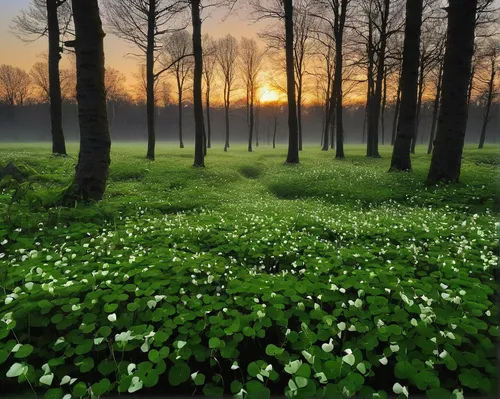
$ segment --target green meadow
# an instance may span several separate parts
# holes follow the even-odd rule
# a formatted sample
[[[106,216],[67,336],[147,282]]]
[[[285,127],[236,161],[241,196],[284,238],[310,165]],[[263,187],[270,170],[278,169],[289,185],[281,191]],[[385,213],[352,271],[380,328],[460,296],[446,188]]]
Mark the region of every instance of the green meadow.
[[[1,144],[0,168],[12,160],[23,172],[26,180],[20,184],[5,176],[0,184],[0,355],[1,391],[54,399],[95,398],[119,393],[145,396],[165,393],[262,399],[276,394],[299,398],[375,398],[425,396],[434,399],[493,396],[497,390],[496,347],[499,333],[495,269],[498,262],[498,168],[500,163],[498,147],[465,147],[460,184],[428,187],[424,184],[431,160],[423,147],[417,147],[412,173],[388,173],[392,147],[381,146],[381,159],[366,158],[364,145],[346,145],[344,160],[336,160],[332,151],[322,152],[318,146],[305,146],[299,166],[284,165],[286,148],[261,146],[248,153],[243,145],[234,145],[225,153],[220,145],[208,150],[204,168],[193,168],[193,149],[158,143],[156,162],[145,160],[145,143],[114,143],[108,185],[104,200],[96,205],[59,206],[60,193],[72,182],[79,146],[70,143],[68,158],[51,156],[49,144]]]

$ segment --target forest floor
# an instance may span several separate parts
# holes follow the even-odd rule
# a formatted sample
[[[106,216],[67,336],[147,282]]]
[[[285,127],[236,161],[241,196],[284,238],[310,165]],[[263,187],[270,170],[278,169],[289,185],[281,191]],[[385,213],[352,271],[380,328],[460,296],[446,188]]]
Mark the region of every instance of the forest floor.
[[[224,393],[260,399],[275,393],[298,397],[376,397],[419,395],[442,399],[473,395],[494,396],[496,388],[496,346],[498,331],[494,268],[498,261],[499,165],[498,147],[465,148],[460,184],[437,187],[424,186],[430,160],[423,147],[417,147],[412,173],[388,173],[391,147],[381,146],[382,159],[366,159],[363,146],[347,145],[345,160],[335,160],[333,151],[323,152],[317,147],[305,146],[299,166],[283,165],[287,148],[257,147],[249,154],[241,144],[223,152],[221,148],[210,149],[203,168],[193,168],[193,149],[178,149],[164,143],[157,145],[155,162],[145,160],[145,144],[113,143],[111,169],[105,199],[99,204],[68,209],[54,205],[61,192],[70,183],[77,159],[77,144],[69,144],[70,158],[51,157],[49,144],[1,144],[0,168],[12,161],[31,176],[21,186],[3,181],[0,193],[0,392],[16,392],[16,383],[54,399],[123,392],[140,395],[164,393],[187,394],[197,392],[213,398]]]

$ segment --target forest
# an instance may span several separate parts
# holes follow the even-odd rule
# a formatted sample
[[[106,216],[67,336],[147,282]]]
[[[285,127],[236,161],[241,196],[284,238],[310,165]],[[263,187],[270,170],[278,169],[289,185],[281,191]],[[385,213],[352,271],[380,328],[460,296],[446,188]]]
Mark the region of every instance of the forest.
[[[31,0],[18,7],[8,31],[10,39],[47,47],[28,69],[0,60],[0,397],[53,399],[130,397],[341,398],[406,398],[453,399],[498,397],[500,376],[499,315],[500,289],[499,250],[500,4],[492,0]],[[137,65],[135,72],[116,69],[110,43],[120,43]],[[218,34],[219,25],[237,16],[239,24],[253,25],[256,35]]]

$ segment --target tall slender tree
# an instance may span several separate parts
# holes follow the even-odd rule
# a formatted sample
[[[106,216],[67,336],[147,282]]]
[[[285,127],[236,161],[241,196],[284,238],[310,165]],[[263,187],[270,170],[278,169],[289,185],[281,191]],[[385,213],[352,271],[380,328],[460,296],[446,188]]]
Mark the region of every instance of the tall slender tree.
[[[48,37],[48,91],[50,103],[50,112],[52,143],[52,153],[66,156],[66,147],[62,122],[62,96],[61,91],[60,64],[61,55],[63,51],[62,39],[67,36],[70,31],[69,27],[71,23],[71,8],[67,0],[32,0],[28,9],[21,11],[21,14],[14,19],[14,30],[22,40],[31,41],[31,38]]]
[[[205,138],[205,132],[203,111],[202,92],[203,66],[203,58],[202,35],[201,31],[202,23],[200,12],[200,0],[190,0],[193,34],[192,34],[194,58],[193,94],[195,125],[195,147],[194,166],[199,167],[204,167],[204,162],[205,150],[204,146]]]
[[[484,92],[484,112],[482,126],[479,143],[479,149],[482,149],[484,146],[488,124],[490,120],[490,115],[492,103],[495,96],[497,94],[495,90],[495,78],[497,73],[498,63],[498,58],[500,51],[500,42],[492,40],[486,54],[486,60],[488,64],[489,72],[488,79],[485,81],[486,85],[486,89]]]
[[[467,92],[471,71],[471,63],[474,50],[474,45],[476,22],[477,0],[449,0],[448,13],[448,26],[443,71],[443,81],[441,107],[436,136],[427,183],[434,184],[441,182],[451,183],[458,182],[461,168],[461,161],[468,115],[467,110]]]
[[[234,84],[236,79],[236,70],[238,54],[238,41],[231,35],[229,34],[224,37],[220,38],[217,43],[216,52],[217,61],[221,71],[224,84],[224,96],[225,118],[225,140],[224,151],[227,151],[230,145],[229,143],[230,133],[229,116],[231,100],[231,94],[234,88]]]
[[[164,48],[165,59],[164,61],[165,65],[173,64],[173,65],[170,71],[175,80],[177,89],[178,109],[178,124],[179,142],[180,148],[184,148],[183,135],[183,98],[187,83],[193,68],[193,61],[191,57],[193,53],[193,46],[192,39],[187,31],[181,30],[173,33],[166,37]]]
[[[259,48],[257,43],[254,39],[250,39],[243,37],[240,43],[240,55],[242,74],[246,90],[246,98],[247,122],[249,130],[248,151],[252,152],[253,135],[255,127],[255,106],[258,83],[258,75],[262,68],[262,64],[264,56],[264,52]]]
[[[155,160],[155,145],[156,141],[155,122],[155,86],[160,75],[170,69],[171,65],[160,68],[155,68],[159,57],[159,53],[162,49],[164,35],[170,30],[173,17],[181,10],[185,8],[185,3],[171,0],[107,0],[103,2],[106,22],[111,32],[122,39],[137,47],[140,51],[139,58],[145,59],[146,69],[146,99],[148,140],[147,159]]]
[[[394,146],[390,170],[401,171],[409,171],[412,169],[411,165],[410,152],[411,142],[415,135],[416,123],[416,115],[418,80],[419,60],[419,53],[423,0],[409,0],[406,6],[406,22],[401,83],[402,87],[401,100],[401,112],[399,118],[397,134]]]
[[[286,66],[287,86],[288,108],[289,142],[286,163],[293,164],[299,163],[299,140],[297,114],[297,108],[295,90],[294,61],[294,9],[292,0],[284,0],[285,39]]]
[[[73,45],[76,51],[77,73],[77,91],[80,133],[80,150],[74,182],[70,190],[66,191],[66,201],[70,202],[75,200],[94,201],[100,201],[103,197],[106,187],[110,162],[110,149],[111,145],[106,104],[104,47],[103,40],[105,35],[103,31],[99,11],[98,0],[72,0],[76,39],[67,45]]]
[[[217,63],[216,54],[216,42],[207,33],[203,37],[203,75],[205,86],[205,102],[207,126],[206,133],[206,147],[211,149],[211,93],[216,81],[216,67]]]

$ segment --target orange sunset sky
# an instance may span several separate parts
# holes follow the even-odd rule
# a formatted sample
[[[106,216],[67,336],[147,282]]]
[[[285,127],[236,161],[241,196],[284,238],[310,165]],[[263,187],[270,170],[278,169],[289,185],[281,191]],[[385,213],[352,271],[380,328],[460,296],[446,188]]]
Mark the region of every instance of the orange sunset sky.
[[[41,38],[35,42],[26,43],[17,38],[11,31],[12,20],[23,8],[27,8],[30,0],[0,0],[0,64],[8,64],[22,68],[28,71],[35,62],[39,60],[39,56],[47,50],[47,43],[45,38]],[[248,11],[236,8],[227,18],[228,10],[224,8],[214,8],[204,11],[206,18],[203,23],[203,33],[208,33],[216,38],[230,33],[238,39],[243,36],[250,37],[256,37],[259,30],[266,26],[269,21],[254,23],[248,16]],[[105,39],[105,47],[106,65],[119,70],[127,76],[127,87],[135,84],[134,74],[138,69],[139,59],[127,55],[127,53],[134,52],[135,48],[109,33]],[[268,88],[261,91],[263,99],[273,100],[276,94]],[[62,67],[67,66],[67,61],[63,57]]]

